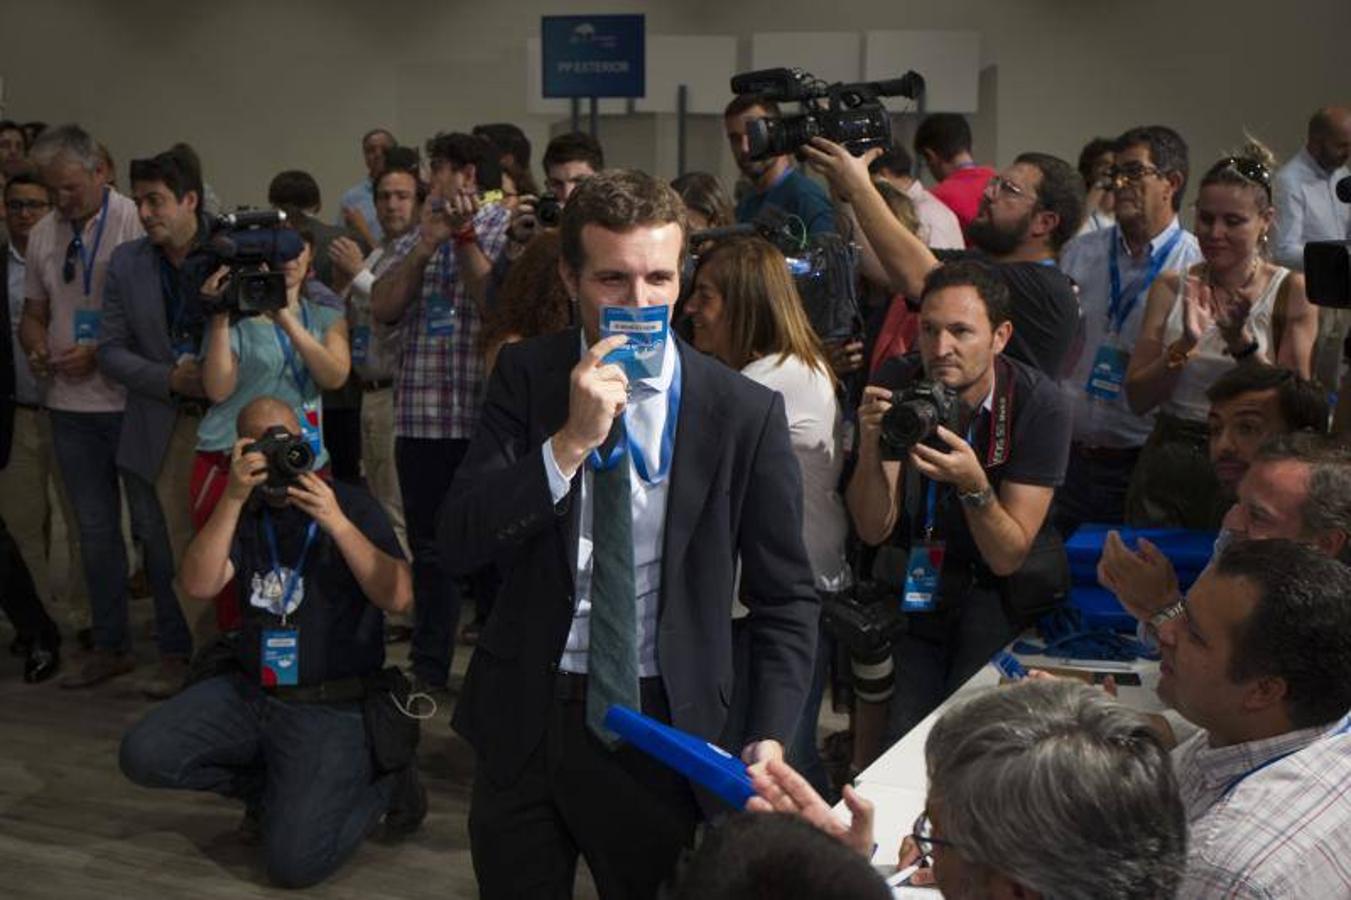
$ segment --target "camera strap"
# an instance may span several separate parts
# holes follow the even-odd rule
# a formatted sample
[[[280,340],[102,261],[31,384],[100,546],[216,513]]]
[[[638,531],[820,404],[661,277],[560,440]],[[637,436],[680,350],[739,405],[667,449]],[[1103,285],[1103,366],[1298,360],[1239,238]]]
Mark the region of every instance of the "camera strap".
[[[294,347],[292,342],[280,325],[274,322],[274,328],[281,351],[283,355],[284,365],[290,374],[300,395],[304,397],[309,381],[309,374]],[[302,298],[300,305],[301,317],[303,326],[308,332],[309,326],[309,321],[306,303]]]
[[[315,541],[318,529],[318,523],[312,519],[307,528],[303,546],[295,565],[283,579],[283,568],[280,563],[279,550],[275,528],[269,511],[264,509],[262,515],[264,530],[269,549],[275,585],[280,585],[279,607],[269,610],[280,617],[285,627],[290,602],[306,564],[309,553]]]
[[[1012,420],[1014,411],[1015,374],[1012,364],[1001,356],[995,356],[996,380],[995,391],[992,403],[984,467],[988,469],[1002,465],[1008,461],[1012,451]]]

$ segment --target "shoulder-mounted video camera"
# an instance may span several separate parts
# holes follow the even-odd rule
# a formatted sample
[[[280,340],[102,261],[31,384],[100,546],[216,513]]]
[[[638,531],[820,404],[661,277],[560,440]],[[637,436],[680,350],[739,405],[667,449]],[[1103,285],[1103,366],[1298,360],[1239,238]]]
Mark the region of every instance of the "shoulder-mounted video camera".
[[[233,320],[284,308],[287,302],[284,266],[303,253],[304,241],[298,232],[282,226],[287,217],[283,211],[241,211],[218,216],[211,225],[209,236],[192,255],[193,268],[202,274],[203,280],[222,265],[228,267],[229,273],[220,297],[201,296],[203,312],[208,315],[228,312]]]
[[[817,135],[841,144],[857,155],[872,147],[888,147],[892,144],[890,117],[880,98],[894,96],[915,100],[924,92],[924,78],[912,70],[899,78],[875,82],[843,83],[828,84],[799,68],[775,68],[742,73],[731,78],[731,91],[737,95],[755,94],[776,102],[798,102],[802,108],[800,115],[749,120],[747,131],[750,159],[761,159],[790,153]]]

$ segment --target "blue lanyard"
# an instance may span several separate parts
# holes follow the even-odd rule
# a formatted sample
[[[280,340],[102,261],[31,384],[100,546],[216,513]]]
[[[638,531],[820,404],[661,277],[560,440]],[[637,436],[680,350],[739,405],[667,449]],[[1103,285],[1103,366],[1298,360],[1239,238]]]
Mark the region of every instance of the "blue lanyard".
[[[302,362],[298,361],[298,354],[282,327],[274,322],[274,327],[284,360],[284,365],[289,372],[303,401],[309,382],[309,374]],[[303,327],[308,331],[309,325],[306,305],[303,298],[300,303],[301,315]]]
[[[1305,747],[1298,748],[1279,755],[1260,764],[1230,781],[1221,795],[1220,800],[1227,798],[1244,780],[1270,766],[1304,749],[1309,745]],[[1326,736],[1328,738],[1339,736],[1351,731],[1351,720],[1348,720],[1337,730]]]
[[[449,244],[443,244],[438,253],[438,286],[448,303],[451,299],[451,279],[450,264],[452,253]]]
[[[93,248],[86,258],[82,234],[82,229],[77,227],[72,220],[71,226],[74,234],[73,241],[82,264],[83,289],[85,297],[89,297],[92,290],[93,269],[101,242],[106,224],[111,189],[105,187]]]
[[[1132,284],[1129,302],[1122,302],[1125,298],[1121,281],[1119,262],[1120,231],[1118,226],[1113,226],[1110,238],[1109,267],[1111,296],[1108,311],[1109,332],[1119,334],[1126,320],[1138,304],[1140,297],[1146,293],[1163,268],[1164,264],[1181,237],[1182,231],[1179,225],[1167,242],[1152,256],[1142,280]]]
[[[170,332],[171,341],[177,341],[180,336],[181,327],[185,305],[182,300],[178,271],[172,267],[167,259],[161,254],[160,261],[160,274],[161,286],[169,312]]]
[[[658,467],[655,473],[651,472],[640,447],[635,443],[630,445],[625,417],[620,418],[621,430],[620,439],[603,460],[598,450],[593,449],[589,456],[589,463],[593,470],[609,470],[619,463],[625,453],[631,450],[634,465],[640,477],[649,484],[658,484],[665,480],[669,472],[673,457],[674,440],[681,401],[681,365],[678,351],[670,350],[676,354],[673,378],[667,393],[668,407],[660,444]]]
[[[937,484],[929,479],[927,491],[925,529],[924,534],[926,542],[930,540],[936,521],[937,497]],[[976,430],[976,423],[980,413],[979,409],[968,427],[967,442],[975,449],[974,441]]]
[[[285,583],[281,600],[280,614],[284,625],[289,601],[298,583],[299,578],[305,566],[308,554],[314,542],[318,528],[318,523],[312,520],[307,527],[304,543],[298,559]],[[278,545],[275,529],[269,511],[263,510],[264,529],[269,548],[274,575],[280,580],[281,574]]]

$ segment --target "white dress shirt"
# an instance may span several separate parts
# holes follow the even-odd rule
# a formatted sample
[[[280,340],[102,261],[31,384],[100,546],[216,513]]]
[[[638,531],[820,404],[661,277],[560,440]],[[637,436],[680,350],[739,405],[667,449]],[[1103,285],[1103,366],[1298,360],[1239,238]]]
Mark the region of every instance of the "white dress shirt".
[[[402,325],[390,326],[375,320],[371,312],[371,296],[375,280],[390,267],[391,259],[386,253],[386,245],[374,248],[364,261],[362,270],[355,275],[347,292],[349,324],[354,338],[358,328],[370,328],[370,333],[365,360],[358,363],[353,357],[353,368],[360,379],[370,382],[397,378],[402,346]]]
[[[639,474],[629,453],[632,516],[640,678],[659,675],[656,642],[665,517],[670,476],[650,485]],[[672,337],[667,338],[660,372],[654,377],[633,382],[630,400],[624,414],[631,451],[635,446],[649,463],[650,472],[655,475],[668,411],[668,393],[676,372],[677,352]],[[586,462],[582,468],[579,536],[575,569],[575,612],[559,665],[562,672],[586,673],[589,642],[590,587],[593,563],[593,472]],[[558,504],[568,494],[571,484],[559,468],[550,439],[544,444],[543,461],[553,501]],[[581,350],[586,351],[584,336]]]
[[[904,192],[912,202],[919,224],[919,237],[930,249],[965,249],[965,241],[959,221],[950,208],[925,188],[919,179],[912,179],[910,185]]]
[[[1276,262],[1295,271],[1303,271],[1303,247],[1306,242],[1321,240],[1345,240],[1351,237],[1351,204],[1340,203],[1335,194],[1335,185],[1340,179],[1351,175],[1351,170],[1344,166],[1330,172],[1322,168],[1304,148],[1278,170],[1272,183],[1276,211],[1273,253]]]
[[[1065,246],[1059,267],[1078,284],[1084,339],[1070,375],[1060,382],[1074,406],[1073,441],[1091,447],[1125,449],[1143,446],[1153,426],[1154,415],[1138,416],[1129,409],[1123,388],[1113,401],[1089,395],[1085,389],[1097,354],[1108,333],[1108,312],[1111,300],[1110,255],[1113,239],[1118,242],[1117,254],[1124,304],[1135,298],[1136,303],[1122,324],[1118,345],[1129,354],[1138,338],[1147,303],[1147,289],[1143,282],[1153,258],[1181,228],[1177,218],[1150,241],[1145,253],[1135,259],[1117,228],[1111,227],[1076,237]],[[1159,273],[1184,271],[1202,258],[1195,236],[1183,230]]]

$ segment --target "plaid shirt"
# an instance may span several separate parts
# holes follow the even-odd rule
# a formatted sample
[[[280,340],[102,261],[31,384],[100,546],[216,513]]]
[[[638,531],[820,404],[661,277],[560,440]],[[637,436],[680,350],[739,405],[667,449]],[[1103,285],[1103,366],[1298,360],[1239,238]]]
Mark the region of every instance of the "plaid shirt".
[[[1331,725],[1301,730],[1268,739],[1219,748],[1209,748],[1208,732],[1202,731],[1175,749],[1173,759],[1190,825],[1187,868],[1178,898],[1351,898],[1351,715]]]
[[[458,272],[452,240],[441,244],[424,269],[422,289],[406,309],[402,319],[403,353],[395,390],[395,434],[400,437],[430,439],[470,439],[480,411],[484,378],[483,364],[477,345],[481,322],[479,312]],[[496,261],[506,249],[509,211],[500,204],[481,209],[474,221],[480,247],[491,263]],[[446,337],[429,334],[429,299],[439,295],[449,297],[454,314],[453,332]],[[420,239],[420,229],[415,229],[394,243],[387,253],[386,272],[404,260]]]

